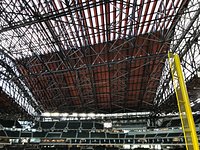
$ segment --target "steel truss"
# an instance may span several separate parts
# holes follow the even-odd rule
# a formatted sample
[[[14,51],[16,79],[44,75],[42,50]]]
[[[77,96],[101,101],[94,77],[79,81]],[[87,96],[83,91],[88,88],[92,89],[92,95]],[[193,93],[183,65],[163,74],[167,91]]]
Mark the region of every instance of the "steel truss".
[[[187,1],[180,0],[170,1],[155,1],[151,0],[139,2],[135,0],[131,3],[129,0],[119,1],[100,1],[96,0],[92,1],[63,1],[59,0],[55,1],[36,1],[21,0],[17,1],[11,0],[6,0],[1,2],[0,11],[0,45],[3,45],[15,59],[19,72],[23,75],[21,76],[37,101],[48,111],[73,112],[99,112],[103,113],[135,111],[151,111],[154,107],[152,100],[155,96],[161,73],[167,54],[173,36],[174,28],[183,11],[187,5]],[[158,100],[165,91],[158,89],[156,101],[156,106],[159,104]],[[183,15],[191,14],[194,10],[189,9]]]
[[[200,44],[199,38],[200,34],[200,2],[196,0],[192,0],[187,4],[189,5],[185,8],[184,12],[178,22],[174,28],[173,37],[170,43],[170,51],[179,54],[186,82],[192,79],[197,73],[199,69],[200,65],[200,48],[199,50]],[[170,101],[173,99],[174,95],[174,91],[171,78],[168,61],[166,61],[160,81],[160,85],[157,90],[157,93],[155,99],[155,105],[157,109],[156,111],[160,111],[159,107],[163,108],[165,104],[169,109],[169,111],[178,111],[178,109],[172,110],[175,108],[170,105],[168,105],[169,103],[174,104],[174,102]],[[192,106],[196,105],[195,100],[191,100],[191,106]]]
[[[4,50],[1,49],[0,52],[0,78],[1,78],[0,82],[0,86],[5,93],[6,93],[19,105],[28,113],[33,116],[36,116],[40,114],[41,112],[40,108],[41,109],[36,101],[33,97],[31,92],[28,88],[24,83],[20,73],[19,72],[15,62],[12,57],[5,53],[4,54]]]

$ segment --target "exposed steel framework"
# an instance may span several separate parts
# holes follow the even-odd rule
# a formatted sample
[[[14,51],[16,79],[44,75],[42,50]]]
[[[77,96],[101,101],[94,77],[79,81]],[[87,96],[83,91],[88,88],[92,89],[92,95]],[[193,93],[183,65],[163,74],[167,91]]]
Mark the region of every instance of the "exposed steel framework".
[[[190,47],[184,52],[180,52],[183,58],[188,62],[186,57],[193,56],[191,48],[195,42],[198,46],[199,29],[193,23],[199,24],[199,18],[194,16],[199,15],[199,2],[194,0],[190,1],[186,0],[115,0],[117,1],[99,0],[88,1],[86,0],[54,0],[50,1],[46,0],[2,0],[0,7],[0,46],[4,53],[12,57],[15,64],[16,70],[20,73],[16,76],[7,68],[4,69],[10,76],[6,86],[1,83],[0,87],[4,87],[4,91],[9,91],[6,88],[14,82],[20,90],[20,81],[27,89],[22,91],[29,94],[24,110],[35,115],[45,111],[56,112],[84,112],[107,113],[144,111],[152,111],[159,110],[169,99],[170,92],[166,93],[165,89],[170,85],[168,80],[169,74],[164,74],[163,71],[170,71],[165,62],[168,50],[177,51],[182,41],[187,41],[190,37],[194,37],[190,42]],[[190,27],[180,25],[184,22],[183,16],[189,17]],[[19,105],[23,105],[20,98],[16,101]],[[194,61],[195,68],[193,74],[199,68]],[[30,112],[30,107],[35,110]],[[196,32],[191,34],[189,30]],[[192,62],[196,58],[190,58]],[[162,84],[164,80],[168,84]],[[189,34],[185,39],[185,34]],[[196,34],[196,39],[192,34]],[[171,87],[169,91],[173,91]]]
[[[171,52],[179,54],[181,62],[183,68],[183,72],[185,79],[186,82],[190,82],[198,81],[198,76],[197,75],[199,71],[200,67],[200,48],[199,50],[200,42],[199,38],[200,34],[199,26],[200,24],[200,2],[197,0],[191,0],[188,4],[188,5],[177,24],[175,27],[172,40],[170,44],[170,50]],[[157,108],[161,108],[157,111],[159,111],[163,109],[167,110],[164,112],[169,112],[176,111],[175,106],[178,106],[174,103],[175,101],[174,97],[175,99],[174,91],[170,74],[168,62],[165,62],[165,66],[163,70],[160,82],[154,102],[157,103]],[[199,104],[198,100],[199,96],[194,97],[196,98],[190,98],[191,102],[191,106],[194,108],[193,111],[198,111]],[[194,84],[189,87],[190,91],[194,94],[196,86],[198,87],[198,82],[196,82],[195,86]],[[198,94],[198,91],[196,91],[196,94]]]

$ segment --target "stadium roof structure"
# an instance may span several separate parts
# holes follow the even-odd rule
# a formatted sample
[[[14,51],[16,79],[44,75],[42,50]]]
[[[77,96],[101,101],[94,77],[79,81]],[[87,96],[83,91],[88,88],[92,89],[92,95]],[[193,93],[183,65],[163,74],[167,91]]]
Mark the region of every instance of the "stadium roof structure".
[[[167,53],[170,51],[180,54],[187,82],[196,75],[199,68],[199,14],[200,12],[198,0],[122,0],[90,0],[51,0],[2,0],[0,6],[0,73],[0,78],[1,95],[6,93],[7,100],[0,100],[7,106],[14,102],[16,106],[22,113],[27,113],[33,116],[39,115],[43,112],[68,112],[87,113],[91,112],[98,113],[146,112],[172,112],[176,106],[176,102],[173,98],[173,92],[172,83],[167,62]],[[8,107],[7,114],[10,108]]]

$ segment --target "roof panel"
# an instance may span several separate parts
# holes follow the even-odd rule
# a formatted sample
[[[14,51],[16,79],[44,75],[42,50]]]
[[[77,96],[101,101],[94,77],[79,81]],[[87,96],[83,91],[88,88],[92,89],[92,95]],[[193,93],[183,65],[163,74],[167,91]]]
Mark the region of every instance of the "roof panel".
[[[3,3],[4,10],[0,18],[2,22],[0,29],[0,44],[4,46],[12,55],[18,64],[18,68],[24,78],[26,84],[31,90],[34,96],[44,107],[45,111],[75,112],[105,112],[110,113],[118,110],[118,112],[131,111],[141,111],[150,110],[153,100],[158,83],[153,78],[159,78],[169,46],[165,41],[169,37],[168,32],[172,23],[181,7],[183,0],[163,1],[142,0],[132,1],[128,0],[120,1],[103,1],[99,0],[87,1],[83,0],[75,1],[64,1],[58,0],[50,1],[42,0],[40,1],[36,0],[29,2],[25,1],[15,1],[8,0]]]
[[[156,83],[150,81],[150,77],[149,75],[155,72],[159,74],[163,65],[159,62],[163,60],[163,54],[165,54],[169,47],[165,46],[158,51],[158,48],[162,46],[162,44],[151,40],[157,39],[158,33],[155,33],[151,35],[143,35],[131,40],[119,40],[108,43],[99,44],[71,51],[68,60],[64,59],[60,52],[51,54],[42,55],[38,56],[44,61],[37,60],[33,57],[34,61],[30,64],[28,68],[20,67],[23,71],[20,73],[30,72],[38,77],[35,81],[35,77],[29,76],[26,81],[30,86],[32,88],[35,95],[48,111],[85,111],[95,111],[91,108],[95,106],[96,112],[111,112],[122,109],[131,109],[139,111],[144,111],[145,109],[141,104],[145,98],[145,103],[151,103],[153,99],[153,94],[148,92],[147,87],[155,92],[156,88]],[[38,79],[41,85],[38,85],[36,89],[35,85]],[[20,60],[23,61],[30,61],[32,58]],[[42,95],[41,95],[40,91],[44,91]],[[66,110],[62,109],[66,105]],[[145,108],[149,110],[151,108]]]

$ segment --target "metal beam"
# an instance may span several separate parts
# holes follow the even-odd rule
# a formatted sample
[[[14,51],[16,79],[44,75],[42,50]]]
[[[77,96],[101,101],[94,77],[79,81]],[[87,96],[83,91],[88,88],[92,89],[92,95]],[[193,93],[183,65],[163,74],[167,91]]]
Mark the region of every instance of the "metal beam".
[[[42,108],[35,99],[32,94],[28,87],[25,85],[24,80],[17,77],[21,75],[20,74],[19,72],[16,64],[12,57],[5,53],[5,50],[0,49],[0,65],[6,72],[5,80],[2,77],[1,80],[3,80],[9,85],[10,90],[7,89],[4,85],[5,84],[0,85],[3,89],[4,91],[9,93],[9,96],[13,98],[18,104],[19,105],[28,113],[33,116],[36,116],[40,114],[43,110]],[[5,75],[5,74],[1,74],[1,75]],[[1,83],[3,83],[2,81]]]
[[[185,78],[186,82],[192,78],[196,73],[197,75],[197,70],[199,66],[198,59],[198,53],[200,44],[198,39],[200,35],[199,27],[200,23],[199,21],[200,17],[200,5],[197,1],[193,0],[192,0],[185,6],[188,6],[184,8],[184,11],[173,28],[173,32],[171,32],[172,37],[171,38],[171,46],[170,50],[171,52],[175,52],[180,55],[180,59],[183,67],[183,71]],[[160,84],[157,90],[157,92],[156,96],[154,100],[156,106],[158,110],[161,105],[165,105],[166,102],[173,96],[174,92],[172,88],[172,85],[170,73],[168,66],[168,64],[166,61],[165,65],[167,65],[163,68],[163,72],[162,75],[160,79]]]

